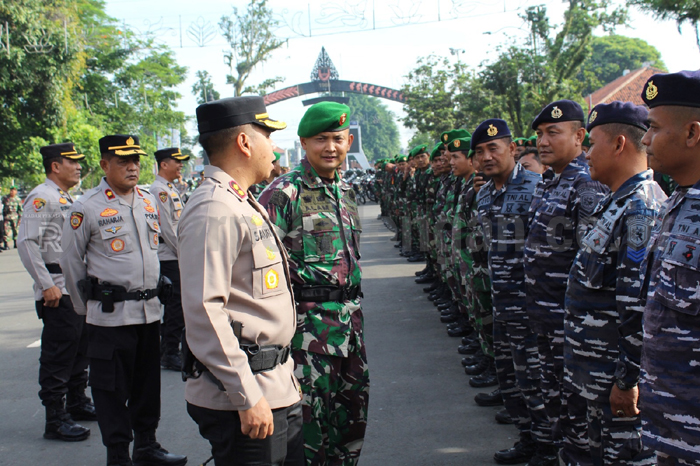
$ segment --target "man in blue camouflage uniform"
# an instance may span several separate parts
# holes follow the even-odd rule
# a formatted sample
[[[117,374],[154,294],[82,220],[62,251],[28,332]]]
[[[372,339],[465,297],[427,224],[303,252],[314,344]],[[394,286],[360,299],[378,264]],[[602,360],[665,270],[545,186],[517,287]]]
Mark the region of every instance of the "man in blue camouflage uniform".
[[[549,422],[543,406],[539,389],[539,365],[536,336],[530,329],[526,310],[523,259],[523,246],[525,241],[528,210],[540,175],[525,170],[514,159],[516,145],[505,120],[491,119],[481,123],[474,132],[471,143],[476,158],[484,173],[492,178],[480,190],[477,197],[478,214],[489,250],[488,259],[491,277],[494,318],[494,350],[499,384],[506,408],[520,431],[520,439],[512,448],[496,452],[494,459],[501,464],[512,464],[528,461],[530,465],[551,465],[556,461],[556,449],[553,444]]]
[[[361,228],[354,190],[337,176],[337,169],[344,161],[353,138],[349,131],[350,108],[334,102],[321,102],[309,108],[299,124],[298,134],[306,155],[299,166],[286,175],[274,181],[260,196],[260,202],[266,209],[290,255],[290,273],[293,284],[298,316],[297,332],[292,342],[296,376],[302,385],[305,453],[309,465],[354,466],[358,462],[366,430],[369,393],[369,375],[363,333],[363,316],[360,304],[360,289],[361,275],[359,247]]]
[[[649,108],[649,129],[641,141],[646,145],[651,168],[672,177],[679,185],[666,203],[662,224],[653,230],[647,257],[641,268],[647,271],[648,292],[644,316],[643,348],[641,365],[640,398],[645,446],[657,451],[659,466],[700,465],[700,365],[697,354],[700,337],[700,261],[700,143],[700,71],[684,71],[679,73],[654,75],[646,83],[642,96]]]
[[[556,440],[560,434],[564,442],[560,453],[565,464],[590,464],[587,433],[586,404],[584,399],[568,390],[562,390],[565,298],[568,275],[579,247],[579,240],[587,231],[589,217],[600,200],[608,191],[607,187],[590,179],[589,168],[581,148],[585,133],[583,112],[579,104],[568,100],[560,100],[547,105],[533,122],[532,127],[536,132],[541,162],[551,167],[543,175],[543,181],[538,185],[530,210],[529,231],[525,246],[525,260],[527,312],[532,330],[538,335],[538,349],[541,366],[541,388],[546,410],[554,429]]]
[[[592,216],[595,221],[593,228],[581,241],[581,246],[570,273],[566,297],[565,336],[565,385],[587,400],[589,444],[593,465],[655,465],[655,456],[652,451],[642,448],[642,425],[637,406],[639,371],[642,348],[642,319],[644,304],[639,298],[644,275],[640,269],[653,225],[658,222],[659,212],[667,196],[653,179],[653,172],[647,168],[646,150],[641,141],[646,129],[648,113],[646,108],[629,103],[598,104],[589,115],[590,149],[586,157],[589,162],[591,178],[608,186],[611,191],[598,205]]]

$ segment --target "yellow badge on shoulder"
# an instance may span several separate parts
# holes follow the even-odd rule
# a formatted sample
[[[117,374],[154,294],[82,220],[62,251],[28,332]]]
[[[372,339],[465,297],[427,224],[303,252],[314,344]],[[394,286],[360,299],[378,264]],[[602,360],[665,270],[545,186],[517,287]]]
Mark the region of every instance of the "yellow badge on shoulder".
[[[276,258],[276,254],[275,253],[271,248],[267,247],[266,248],[266,253],[267,257],[269,260],[273,260]]]
[[[263,221],[262,220],[259,216],[255,215],[252,215],[251,219],[252,223],[256,226],[261,226],[263,225]]]
[[[265,275],[265,285],[267,289],[276,289],[279,285],[279,277],[278,273],[274,270],[269,270]]]
[[[111,217],[118,214],[118,211],[114,209],[108,208],[103,211],[100,214],[101,217]]]
[[[35,211],[36,212],[40,212],[45,207],[46,203],[45,199],[39,198],[35,198],[33,202],[33,207]]]
[[[75,230],[81,226],[84,217],[82,213],[78,212],[73,212],[71,215],[70,219],[70,223],[71,227]]]
[[[111,241],[110,245],[111,249],[115,252],[120,252],[124,249],[125,245],[125,243],[122,239],[118,238]]]

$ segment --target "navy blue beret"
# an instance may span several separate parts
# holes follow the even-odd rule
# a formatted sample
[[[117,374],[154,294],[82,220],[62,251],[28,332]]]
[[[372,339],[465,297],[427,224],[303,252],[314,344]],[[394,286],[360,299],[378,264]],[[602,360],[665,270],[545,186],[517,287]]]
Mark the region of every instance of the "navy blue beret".
[[[546,106],[535,119],[532,124],[532,129],[536,130],[539,125],[543,123],[554,123],[568,121],[579,121],[583,123],[585,119],[583,111],[579,104],[570,100],[561,100],[550,103]]]
[[[628,102],[615,101],[608,104],[599,104],[595,106],[589,116],[587,128],[588,133],[593,128],[600,125],[614,123],[620,123],[635,126],[646,131],[648,128],[648,111],[644,106],[638,105]]]
[[[511,132],[506,122],[501,119],[489,119],[482,122],[473,132],[470,147],[474,151],[477,145],[493,140],[507,137],[511,137]]]
[[[645,103],[651,108],[662,105],[696,107],[700,107],[700,70],[695,71],[682,71],[677,73],[657,74],[651,76],[645,85],[641,96]]]

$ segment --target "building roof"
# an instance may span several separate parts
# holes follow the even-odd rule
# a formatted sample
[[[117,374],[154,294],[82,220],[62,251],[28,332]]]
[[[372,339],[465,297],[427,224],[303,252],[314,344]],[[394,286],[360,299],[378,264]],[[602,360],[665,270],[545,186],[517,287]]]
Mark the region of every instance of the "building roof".
[[[646,66],[630,72],[616,79],[585,97],[589,113],[594,106],[600,103],[608,103],[614,101],[632,102],[637,105],[643,105],[644,103],[641,96],[645,83],[652,75],[665,72],[656,68],[650,66]]]

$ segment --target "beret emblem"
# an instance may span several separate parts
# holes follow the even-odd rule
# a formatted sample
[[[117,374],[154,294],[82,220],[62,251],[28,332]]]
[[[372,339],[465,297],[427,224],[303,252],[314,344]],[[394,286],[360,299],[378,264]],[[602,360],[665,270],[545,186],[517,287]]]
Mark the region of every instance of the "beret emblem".
[[[597,117],[597,111],[594,110],[591,114],[589,118],[589,123],[590,123],[594,122]]]
[[[498,129],[494,126],[491,124],[490,124],[488,129],[487,130],[487,135],[490,137],[496,136],[498,133]]]
[[[552,109],[551,113],[551,117],[557,119],[561,118],[563,115],[563,111],[556,106]]]
[[[658,88],[653,83],[653,81],[649,81],[647,86],[646,93],[646,97],[648,100],[652,100],[658,96]]]

